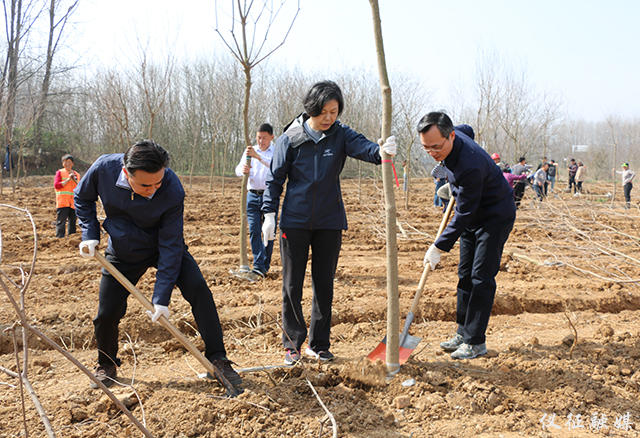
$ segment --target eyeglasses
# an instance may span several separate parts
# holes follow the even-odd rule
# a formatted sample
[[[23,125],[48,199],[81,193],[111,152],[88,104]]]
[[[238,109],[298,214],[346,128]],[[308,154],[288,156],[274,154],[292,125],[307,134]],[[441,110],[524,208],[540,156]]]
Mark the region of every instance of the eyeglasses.
[[[423,145],[423,148],[428,152],[439,152],[444,146],[449,137],[446,137],[443,141],[443,142],[437,145],[433,146],[429,146]]]

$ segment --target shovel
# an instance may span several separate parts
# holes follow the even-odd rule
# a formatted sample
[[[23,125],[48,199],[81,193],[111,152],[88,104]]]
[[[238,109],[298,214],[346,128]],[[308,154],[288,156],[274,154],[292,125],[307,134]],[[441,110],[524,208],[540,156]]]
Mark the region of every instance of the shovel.
[[[409,335],[408,332],[417,311],[419,302],[429,273],[432,270],[430,264],[427,264],[423,272],[411,307],[406,319],[399,341],[399,361],[400,365],[404,364],[422,339],[422,338]],[[374,362],[378,359],[385,361],[386,357],[386,335],[381,342],[367,357],[370,361]],[[437,234],[436,239],[440,236],[447,224],[452,213],[455,202],[455,198],[451,197]]]
[[[204,366],[206,370],[218,380],[226,388],[226,396],[233,398],[237,397],[239,394],[238,390],[228,381],[220,369],[209,361],[192,342],[191,342],[162,314],[158,320],[186,349]],[[95,257],[109,273],[113,276],[149,311],[155,312],[154,306],[137,288],[100,253],[96,250]]]

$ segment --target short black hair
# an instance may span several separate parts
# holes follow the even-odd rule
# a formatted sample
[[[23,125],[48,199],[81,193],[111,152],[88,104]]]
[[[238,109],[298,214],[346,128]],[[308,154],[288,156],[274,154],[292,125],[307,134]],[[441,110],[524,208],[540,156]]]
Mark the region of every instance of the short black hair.
[[[518,162],[521,163],[522,161],[526,161],[526,157],[520,157]]]
[[[63,163],[68,159],[70,159],[74,164],[75,162],[75,161],[74,157],[70,154],[64,154],[66,155],[62,156],[61,161]]]
[[[266,132],[270,135],[273,135],[273,128],[271,125],[267,123],[263,123],[258,127],[257,132]]]
[[[344,100],[341,90],[337,84],[332,81],[326,80],[315,83],[307,92],[303,99],[303,106],[306,113],[311,117],[315,117],[321,114],[324,106],[330,101],[335,100],[338,102],[338,115],[340,115],[344,108]]]
[[[150,173],[156,173],[169,166],[169,156],[168,152],[152,140],[142,140],[129,147],[124,155],[123,162],[125,169],[129,174],[133,174],[138,170]]]
[[[449,116],[443,112],[430,112],[418,121],[417,130],[420,133],[424,133],[428,131],[435,124],[441,135],[445,138],[449,136],[454,129],[453,123]]]

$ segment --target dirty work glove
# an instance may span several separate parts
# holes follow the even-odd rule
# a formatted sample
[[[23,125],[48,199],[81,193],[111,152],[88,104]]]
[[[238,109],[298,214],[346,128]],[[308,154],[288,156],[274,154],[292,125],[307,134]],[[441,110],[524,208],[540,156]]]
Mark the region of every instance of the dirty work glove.
[[[275,240],[275,231],[276,225],[275,216],[275,212],[271,212],[269,213],[265,213],[264,218],[264,222],[262,227],[263,239],[263,243],[265,247],[268,245],[269,241]]]
[[[433,243],[429,248],[424,257],[423,264],[426,267],[428,263],[433,271],[436,266],[440,261],[441,257],[440,251]]]
[[[392,156],[396,155],[397,146],[396,145],[395,136],[389,136],[385,142],[381,139],[378,140],[378,143],[380,146],[381,151],[384,151],[387,155]],[[382,156],[381,152],[380,155]]]
[[[146,312],[150,317],[152,321],[153,322],[157,322],[159,319],[161,315],[163,315],[168,319],[170,314],[169,310],[167,306],[160,305],[158,304],[154,304],[155,313],[150,311],[146,311]]]
[[[99,244],[99,240],[85,240],[87,241],[83,241],[79,244],[79,248],[81,256],[86,258],[90,258],[95,256],[95,249],[98,245]]]

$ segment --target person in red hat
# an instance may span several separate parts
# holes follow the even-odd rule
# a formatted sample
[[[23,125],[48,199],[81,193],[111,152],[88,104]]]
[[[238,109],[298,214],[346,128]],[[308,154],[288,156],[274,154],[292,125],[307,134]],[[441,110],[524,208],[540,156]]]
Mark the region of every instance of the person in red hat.
[[[493,153],[491,156],[491,157],[497,165],[499,165],[501,160],[500,155],[497,153]]]

